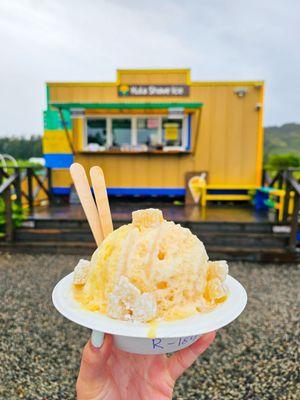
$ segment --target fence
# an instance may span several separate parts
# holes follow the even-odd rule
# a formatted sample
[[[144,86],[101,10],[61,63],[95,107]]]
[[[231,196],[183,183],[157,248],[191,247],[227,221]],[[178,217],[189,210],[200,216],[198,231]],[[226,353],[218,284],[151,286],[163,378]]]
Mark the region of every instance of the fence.
[[[13,240],[14,225],[13,220],[12,199],[20,207],[28,207],[31,212],[33,210],[36,200],[40,192],[43,192],[50,204],[52,197],[52,181],[51,170],[50,168],[36,167],[29,167],[9,166],[8,169],[4,167],[0,167],[0,198],[2,198],[4,202],[5,212],[5,240],[9,242]],[[41,170],[46,179],[44,180],[40,174]]]
[[[285,170],[276,171],[264,170],[263,177],[263,186],[272,187],[277,187],[277,188],[285,191],[283,210],[283,223],[290,225],[290,229],[289,246],[292,250],[296,248],[297,244],[298,225],[299,221],[300,201],[300,183],[296,177],[300,172],[300,168],[289,168]],[[291,193],[293,193],[293,203],[292,208],[291,215],[289,215],[290,202],[291,197]]]

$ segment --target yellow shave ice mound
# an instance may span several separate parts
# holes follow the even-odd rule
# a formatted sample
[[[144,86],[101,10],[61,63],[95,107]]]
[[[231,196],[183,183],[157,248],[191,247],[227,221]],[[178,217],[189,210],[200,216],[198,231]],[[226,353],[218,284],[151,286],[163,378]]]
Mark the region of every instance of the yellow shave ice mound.
[[[125,225],[109,234],[93,255],[90,263],[81,259],[74,271],[74,297],[86,309],[99,312],[116,319],[146,322],[158,320],[173,320],[186,318],[196,314],[211,310],[219,303],[226,300],[227,292],[224,282],[228,272],[228,267],[226,261],[220,261],[210,262],[203,244],[190,230],[172,222],[164,220],[161,210],[156,209],[147,209],[133,212],[131,224]]]

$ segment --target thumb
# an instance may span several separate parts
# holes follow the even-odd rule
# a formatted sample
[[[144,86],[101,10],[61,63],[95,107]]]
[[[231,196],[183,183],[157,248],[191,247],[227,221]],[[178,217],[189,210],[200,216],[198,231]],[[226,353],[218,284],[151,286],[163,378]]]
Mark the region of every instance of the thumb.
[[[91,395],[96,392],[100,385],[102,385],[102,378],[106,371],[106,363],[111,353],[112,347],[112,337],[109,335],[105,335],[104,343],[101,348],[94,347],[91,340],[88,341],[83,350],[82,358],[81,362],[80,369],[76,385],[78,398],[80,397],[80,393],[85,393],[85,398],[89,398],[89,394]]]
[[[194,343],[190,346],[184,349],[177,352],[169,358],[168,362],[169,372],[172,378],[176,380],[186,369],[190,367],[197,358],[200,355],[208,348],[215,338],[215,332],[211,332],[203,335]]]

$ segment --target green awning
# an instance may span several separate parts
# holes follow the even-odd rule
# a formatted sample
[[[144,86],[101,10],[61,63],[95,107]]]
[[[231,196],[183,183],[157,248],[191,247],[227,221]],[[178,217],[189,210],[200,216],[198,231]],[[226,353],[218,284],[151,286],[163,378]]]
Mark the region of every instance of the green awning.
[[[120,103],[50,103],[51,106],[60,109],[70,110],[73,109],[92,109],[123,110],[146,109],[165,109],[174,108],[197,109],[203,106],[203,103],[197,102],[166,102],[156,103],[152,102],[134,103],[127,103],[124,102]]]

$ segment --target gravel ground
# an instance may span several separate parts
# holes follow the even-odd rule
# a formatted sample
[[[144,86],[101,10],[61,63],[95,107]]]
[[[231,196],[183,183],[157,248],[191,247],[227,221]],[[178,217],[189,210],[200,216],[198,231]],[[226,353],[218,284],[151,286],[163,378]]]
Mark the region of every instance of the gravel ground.
[[[272,399],[300,399],[300,388],[297,384],[298,371],[297,362],[297,352],[299,345],[299,323],[297,323],[297,297],[299,293],[299,265],[264,265],[241,263],[230,264],[230,273],[245,285],[249,296],[249,302],[245,311],[238,320],[220,331],[214,344],[176,384],[174,399],[218,399],[249,399],[253,400]],[[81,350],[89,335],[89,331],[66,320],[55,311],[51,302],[51,292],[55,283],[72,269],[78,258],[73,256],[41,255],[37,256],[22,254],[14,255],[0,254],[0,297],[2,306],[0,313],[0,399],[43,399],[75,399],[74,390]]]

